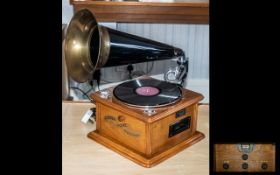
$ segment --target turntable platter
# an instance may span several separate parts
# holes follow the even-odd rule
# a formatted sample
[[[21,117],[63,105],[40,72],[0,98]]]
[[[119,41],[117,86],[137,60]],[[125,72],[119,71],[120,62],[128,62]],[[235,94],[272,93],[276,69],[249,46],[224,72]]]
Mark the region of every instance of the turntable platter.
[[[132,106],[141,107],[160,107],[175,103],[176,102],[181,99],[182,93],[180,87],[177,85],[163,81],[154,79],[138,79],[130,81],[121,84],[115,87],[113,91],[114,97],[128,105]]]

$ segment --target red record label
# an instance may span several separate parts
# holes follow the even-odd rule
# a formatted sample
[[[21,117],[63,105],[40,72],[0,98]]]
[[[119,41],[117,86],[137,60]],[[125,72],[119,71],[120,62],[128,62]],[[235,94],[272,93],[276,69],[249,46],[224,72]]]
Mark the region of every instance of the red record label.
[[[156,95],[160,92],[158,88],[147,86],[143,86],[145,87],[140,87],[136,89],[136,93],[139,95],[146,96],[152,96]]]

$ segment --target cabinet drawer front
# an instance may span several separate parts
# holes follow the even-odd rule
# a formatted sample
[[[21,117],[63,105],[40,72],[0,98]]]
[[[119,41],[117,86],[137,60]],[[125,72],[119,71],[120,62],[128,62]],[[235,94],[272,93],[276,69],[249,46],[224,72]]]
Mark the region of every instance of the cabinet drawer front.
[[[192,135],[195,131],[193,129],[196,124],[196,117],[194,112],[195,106],[193,105],[176,112],[161,120],[157,121],[152,124],[151,131],[152,153],[155,153],[160,152],[173,146],[185,140]]]

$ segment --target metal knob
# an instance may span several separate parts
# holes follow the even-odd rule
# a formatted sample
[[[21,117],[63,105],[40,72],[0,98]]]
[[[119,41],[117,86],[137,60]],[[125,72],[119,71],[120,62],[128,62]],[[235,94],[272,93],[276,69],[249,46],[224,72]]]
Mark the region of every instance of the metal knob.
[[[229,164],[227,163],[223,163],[223,167],[224,169],[228,169],[229,168]]]
[[[268,164],[266,163],[262,163],[261,168],[265,170],[266,169],[268,168]]]
[[[243,163],[242,166],[243,169],[248,169],[248,164],[247,163]]]
[[[247,160],[248,159],[248,155],[247,154],[243,154],[242,157],[243,160]]]

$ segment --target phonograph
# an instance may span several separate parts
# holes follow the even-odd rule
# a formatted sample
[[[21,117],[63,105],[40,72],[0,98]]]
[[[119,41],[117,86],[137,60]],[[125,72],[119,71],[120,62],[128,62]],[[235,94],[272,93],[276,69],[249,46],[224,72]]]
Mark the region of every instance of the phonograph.
[[[127,158],[145,167],[151,167],[163,161],[187,147],[192,145],[204,138],[204,134],[196,130],[197,124],[198,102],[203,99],[202,95],[187,89],[183,88],[188,70],[188,60],[181,49],[162,43],[140,37],[108,28],[98,24],[94,16],[90,11],[83,9],[74,15],[67,29],[65,40],[65,57],[68,71],[70,76],[77,82],[84,82],[93,78],[98,70],[103,67],[115,66],[168,59],[177,59],[177,67],[166,72],[164,76],[164,80],[159,80],[144,76],[129,80],[114,87],[95,92],[91,95],[92,101],[96,106],[96,130],[89,133],[88,137]]]

